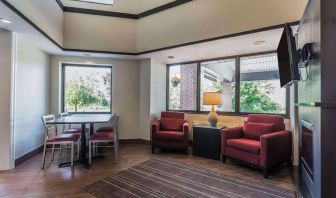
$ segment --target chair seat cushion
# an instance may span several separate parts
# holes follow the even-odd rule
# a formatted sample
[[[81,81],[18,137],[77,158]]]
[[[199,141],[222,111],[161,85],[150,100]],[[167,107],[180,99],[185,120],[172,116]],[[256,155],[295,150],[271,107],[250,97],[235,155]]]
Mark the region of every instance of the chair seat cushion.
[[[161,130],[166,131],[182,131],[183,129],[183,125],[185,121],[184,119],[174,118],[161,118],[160,123]]]
[[[114,134],[111,132],[96,132],[98,133],[94,133],[90,138],[90,140],[100,140],[113,141],[114,137]]]
[[[260,141],[250,139],[242,138],[240,139],[229,139],[227,142],[227,147],[233,148],[236,149],[247,152],[255,154],[260,154],[260,145],[261,147]]]
[[[53,137],[49,138],[47,141],[48,142],[63,142],[67,141],[72,142],[70,141],[75,141],[79,140],[80,136],[80,134],[63,134]]]
[[[80,128],[69,128],[71,129],[67,129],[63,131],[64,134],[68,134],[81,133],[82,129]]]
[[[113,132],[113,127],[101,127],[97,129],[96,132]]]
[[[180,131],[158,131],[156,134],[156,138],[160,140],[166,140],[170,141],[168,140],[177,141],[183,141],[184,139],[184,133]]]
[[[266,123],[260,123],[246,122],[245,120],[243,130],[244,137],[249,139],[260,140],[260,136],[267,134],[272,133],[274,129],[274,124]]]

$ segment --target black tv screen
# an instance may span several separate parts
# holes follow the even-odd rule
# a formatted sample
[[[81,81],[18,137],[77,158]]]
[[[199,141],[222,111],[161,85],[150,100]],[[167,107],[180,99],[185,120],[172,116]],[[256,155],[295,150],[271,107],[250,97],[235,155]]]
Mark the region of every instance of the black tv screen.
[[[295,39],[293,35],[292,30],[289,24],[286,24],[279,43],[277,50],[278,61],[280,80],[281,87],[287,87],[300,80],[299,70],[298,65],[298,56],[296,48]]]

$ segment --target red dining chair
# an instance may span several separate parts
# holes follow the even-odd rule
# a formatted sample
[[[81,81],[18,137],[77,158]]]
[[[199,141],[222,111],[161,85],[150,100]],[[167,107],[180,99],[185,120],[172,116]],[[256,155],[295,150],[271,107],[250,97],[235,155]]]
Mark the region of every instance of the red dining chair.
[[[66,134],[80,134],[82,130],[81,128],[72,128],[70,123],[69,125],[68,123],[67,127],[64,123],[63,126],[63,132],[61,133]],[[68,112],[62,112],[64,113],[60,113],[59,116],[60,117],[65,117],[70,116]]]
[[[113,116],[112,121],[112,127],[113,131],[106,131],[96,132],[90,137],[89,142],[89,162],[91,165],[92,159],[92,149],[94,149],[100,147],[113,147],[115,152],[114,153],[115,157],[115,161],[117,164],[118,154],[118,143],[119,145],[118,138],[118,122],[120,117],[120,113],[119,113],[115,116]],[[111,143],[114,145],[110,146],[107,146],[97,145],[101,143]]]
[[[70,144],[71,144],[71,165],[73,168],[74,154],[74,144],[77,143],[77,153],[79,153],[79,144],[80,134],[57,134],[57,126],[55,125],[47,124],[47,122],[52,121],[56,120],[55,119],[54,115],[48,115],[46,116],[42,116],[42,121],[45,128],[45,137],[42,164],[42,168],[43,170],[45,164],[46,150],[47,145],[52,145],[52,158],[51,162],[54,158],[54,153],[55,145]]]

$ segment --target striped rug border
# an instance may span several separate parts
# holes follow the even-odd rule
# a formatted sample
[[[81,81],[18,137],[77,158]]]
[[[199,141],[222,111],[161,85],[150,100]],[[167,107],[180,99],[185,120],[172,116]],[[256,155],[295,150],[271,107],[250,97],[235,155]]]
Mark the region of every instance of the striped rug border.
[[[232,184],[238,185],[244,188],[248,188],[268,194],[269,192],[278,193],[289,196],[296,197],[298,196],[298,192],[294,190],[287,189],[282,187],[275,186],[267,183],[244,178],[237,176],[226,174],[222,172],[209,169],[205,168],[199,166],[181,162],[169,158],[156,156],[148,160],[140,163],[127,169],[115,173],[110,176],[86,186],[82,189],[96,197],[99,197],[99,194],[97,194],[93,191],[88,188],[92,185],[99,184],[99,183],[103,184],[104,182],[117,188],[119,187],[111,182],[109,181],[113,179],[126,184],[146,193],[150,194],[150,197],[166,197],[170,198],[171,196],[149,187],[143,185],[134,181],[135,180],[131,181],[122,175],[119,175],[124,172],[128,172],[134,170],[139,167],[147,168],[152,169],[156,169],[145,165],[152,162],[155,163],[159,163],[164,166],[173,166],[178,169],[182,169],[188,172],[193,171],[193,174],[209,174],[216,179],[223,180],[220,182],[232,182]],[[129,194],[133,194],[133,197],[141,197],[131,192],[128,192]],[[232,194],[232,197],[242,197],[236,194]],[[127,192],[127,190],[120,188],[123,191]],[[253,187],[260,189],[261,190],[254,189]],[[157,169],[156,171],[162,171]],[[226,192],[229,194],[231,192]],[[282,197],[281,195],[277,197]],[[207,176],[203,175],[201,176]]]

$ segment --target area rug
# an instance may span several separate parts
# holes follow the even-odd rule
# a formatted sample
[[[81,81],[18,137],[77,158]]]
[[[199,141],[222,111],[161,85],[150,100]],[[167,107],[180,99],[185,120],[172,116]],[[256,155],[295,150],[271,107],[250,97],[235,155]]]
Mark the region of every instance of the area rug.
[[[291,191],[286,189],[238,177],[226,175],[218,172],[181,163],[165,158],[154,158],[123,171],[117,173],[103,180],[93,183],[84,189],[96,197],[111,197],[115,198],[138,197],[155,198],[159,197],[166,198],[193,198],[197,197],[202,198],[245,198],[249,197],[254,198],[279,198],[296,197],[295,191]]]

